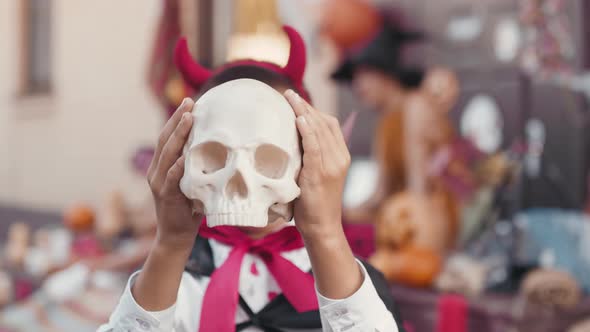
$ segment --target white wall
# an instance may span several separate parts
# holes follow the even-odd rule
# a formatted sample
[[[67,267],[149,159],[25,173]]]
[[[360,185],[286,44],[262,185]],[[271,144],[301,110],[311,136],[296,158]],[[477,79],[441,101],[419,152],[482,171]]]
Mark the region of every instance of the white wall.
[[[134,174],[129,166],[129,158],[137,146],[155,141],[161,124],[161,112],[147,90],[146,69],[161,0],[78,0],[53,0],[53,62],[54,90],[51,97],[39,99],[17,97],[19,40],[19,0],[2,0],[0,4],[0,202],[30,207],[58,209],[77,201],[99,202],[108,191],[119,187],[132,196],[146,188],[145,181]]]

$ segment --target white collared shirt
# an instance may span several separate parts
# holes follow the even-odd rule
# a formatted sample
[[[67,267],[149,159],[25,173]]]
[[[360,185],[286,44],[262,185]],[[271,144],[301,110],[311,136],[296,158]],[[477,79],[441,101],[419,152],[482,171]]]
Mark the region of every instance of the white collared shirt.
[[[131,286],[140,271],[132,275],[117,307],[110,317],[109,323],[100,327],[98,332],[198,332],[202,300],[209,281],[209,277],[195,278],[185,271],[182,276],[176,304],[165,310],[157,312],[145,311],[135,300],[131,292]],[[318,297],[323,332],[397,332],[398,328],[393,317],[377,294],[376,290],[363,265],[359,262],[364,275],[364,280],[360,288],[350,297],[340,300],[329,299],[316,292]],[[262,260],[254,255],[246,254],[242,262],[239,289],[240,294],[253,312],[258,312],[280,293],[278,285]],[[305,247],[280,254],[305,272],[312,268]],[[219,267],[228,257],[231,247],[209,239],[215,266]],[[248,321],[248,316],[239,305],[236,314],[236,323]],[[263,332],[255,327],[249,327],[242,331],[249,332]],[[320,330],[296,330],[300,332],[311,332]]]

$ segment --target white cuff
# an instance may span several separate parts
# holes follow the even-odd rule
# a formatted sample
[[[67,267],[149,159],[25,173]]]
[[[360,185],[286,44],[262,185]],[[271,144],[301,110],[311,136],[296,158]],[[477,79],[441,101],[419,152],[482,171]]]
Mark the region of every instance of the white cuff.
[[[155,312],[151,312],[144,309],[137,303],[132,294],[131,288],[140,271],[136,271],[129,279],[128,283],[117,307],[111,316],[109,322],[109,326],[115,331],[123,330],[136,331],[155,331],[153,332],[164,331],[169,332],[174,330],[175,313],[176,309],[176,304],[164,310]]]
[[[359,289],[348,298],[337,300],[324,297],[316,290],[321,315],[324,321],[328,323],[334,332],[349,331],[347,332],[359,331],[397,332],[398,329],[392,314],[387,309],[385,305],[379,296],[363,264],[357,260],[363,275],[364,279]]]

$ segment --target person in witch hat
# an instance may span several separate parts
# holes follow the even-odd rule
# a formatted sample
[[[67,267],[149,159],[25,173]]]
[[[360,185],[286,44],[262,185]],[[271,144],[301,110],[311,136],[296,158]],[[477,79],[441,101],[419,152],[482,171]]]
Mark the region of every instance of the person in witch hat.
[[[391,193],[401,191],[406,185],[406,175],[403,159],[403,114],[401,110],[406,96],[413,90],[419,88],[425,74],[423,68],[406,66],[402,62],[402,53],[408,44],[416,43],[423,39],[423,35],[419,32],[403,30],[385,21],[384,25],[376,36],[361,47],[349,52],[342,63],[332,75],[333,79],[341,83],[350,84],[353,90],[364,104],[372,111],[379,112],[381,116],[380,127],[374,140],[376,156],[382,169],[379,181],[380,186],[366,202],[355,208],[345,210],[345,219],[350,222],[365,222],[374,220],[378,208],[383,200]],[[386,117],[391,121],[383,121]],[[386,146],[381,146],[383,141]]]
[[[341,331],[355,329],[361,331],[403,331],[402,325],[396,322],[390,290],[382,275],[369,265],[355,259],[342,229],[340,204],[343,184],[350,157],[336,120],[312,108],[303,82],[306,60],[305,44],[295,29],[284,27],[291,43],[289,61],[284,68],[271,63],[249,60],[241,60],[228,63],[213,71],[203,67],[190,56],[185,39],[179,42],[176,49],[175,62],[185,81],[200,94],[229,81],[248,78],[263,82],[285,95],[297,117],[297,127],[302,137],[303,165],[298,182],[301,189],[301,195],[294,205],[295,226],[281,218],[262,228],[248,228],[228,226],[207,227],[200,216],[192,216],[192,204],[180,191],[179,184],[182,174],[182,149],[192,125],[190,114],[195,102],[186,98],[163,129],[148,175],[158,213],[158,237],[142,270],[134,274],[108,324],[101,327],[98,331],[207,332],[259,331]],[[329,177],[321,168],[327,163],[333,168]],[[300,180],[310,176],[315,179],[313,184]]]
[[[332,78],[339,82],[352,83],[354,90],[367,105],[378,111],[384,111],[390,108],[397,108],[402,100],[401,96],[411,90],[419,87],[424,77],[424,69],[405,65],[402,58],[403,52],[407,45],[419,42],[425,37],[420,33],[401,29],[392,24],[385,22],[378,34],[364,45],[359,46],[348,53],[343,62],[332,75]]]
[[[438,261],[454,244],[458,220],[457,204],[453,195],[430,170],[435,155],[453,141],[455,135],[447,115],[457,99],[459,88],[455,75],[449,70],[441,68],[433,68],[427,71],[421,68],[406,65],[402,56],[406,47],[423,39],[422,34],[404,29],[397,25],[386,23],[378,34],[363,47],[350,54],[333,74],[333,78],[340,82],[351,83],[353,89],[367,106],[381,115],[374,141],[375,157],[379,166],[379,180],[375,192],[366,202],[355,208],[344,210],[344,218],[349,222],[375,222],[385,215],[388,206],[402,206],[412,215],[411,226],[389,220],[396,226],[385,233],[392,232],[403,241],[394,245],[399,249],[389,255],[375,255],[369,260],[393,282],[406,282],[411,285],[417,284],[415,280],[401,280],[409,275],[420,275],[414,269],[418,267],[404,250],[405,246],[422,248]],[[433,264],[428,275],[419,280],[421,285],[428,285],[437,276],[438,264]],[[402,262],[413,262],[408,266],[401,264],[390,266],[391,261]]]
[[[373,220],[380,204],[385,198],[408,187],[411,175],[407,172],[405,145],[409,106],[420,104],[419,110],[413,112],[413,117],[420,115],[429,106],[446,111],[438,113],[446,115],[456,100],[458,93],[458,83],[452,72],[441,68],[433,68],[427,72],[424,68],[405,64],[403,57],[405,49],[409,46],[423,41],[425,36],[420,32],[407,30],[384,19],[384,25],[378,34],[362,47],[358,48],[347,55],[342,63],[332,74],[332,78],[338,82],[350,84],[353,90],[364,104],[372,111],[378,112],[380,116],[379,123],[374,140],[375,156],[381,167],[380,186],[369,200],[357,208],[345,211],[345,215],[349,221],[368,221]],[[441,136],[450,136],[452,131],[448,120],[436,118],[435,122],[445,123],[441,126]],[[422,97],[429,97],[431,105],[424,105]],[[442,137],[443,142],[448,138]]]

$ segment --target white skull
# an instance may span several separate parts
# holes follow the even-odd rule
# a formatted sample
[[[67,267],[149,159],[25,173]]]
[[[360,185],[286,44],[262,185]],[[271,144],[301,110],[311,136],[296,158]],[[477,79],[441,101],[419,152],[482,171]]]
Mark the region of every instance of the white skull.
[[[192,111],[193,127],[184,149],[185,161],[185,172],[179,186],[185,195],[194,202],[195,210],[205,214],[210,227],[223,225],[263,227],[280,217],[290,220],[292,216],[292,201],[299,196],[300,190],[296,182],[301,166],[301,154],[293,110],[285,98],[278,92],[264,83],[250,79],[238,79],[214,87],[198,99]]]

